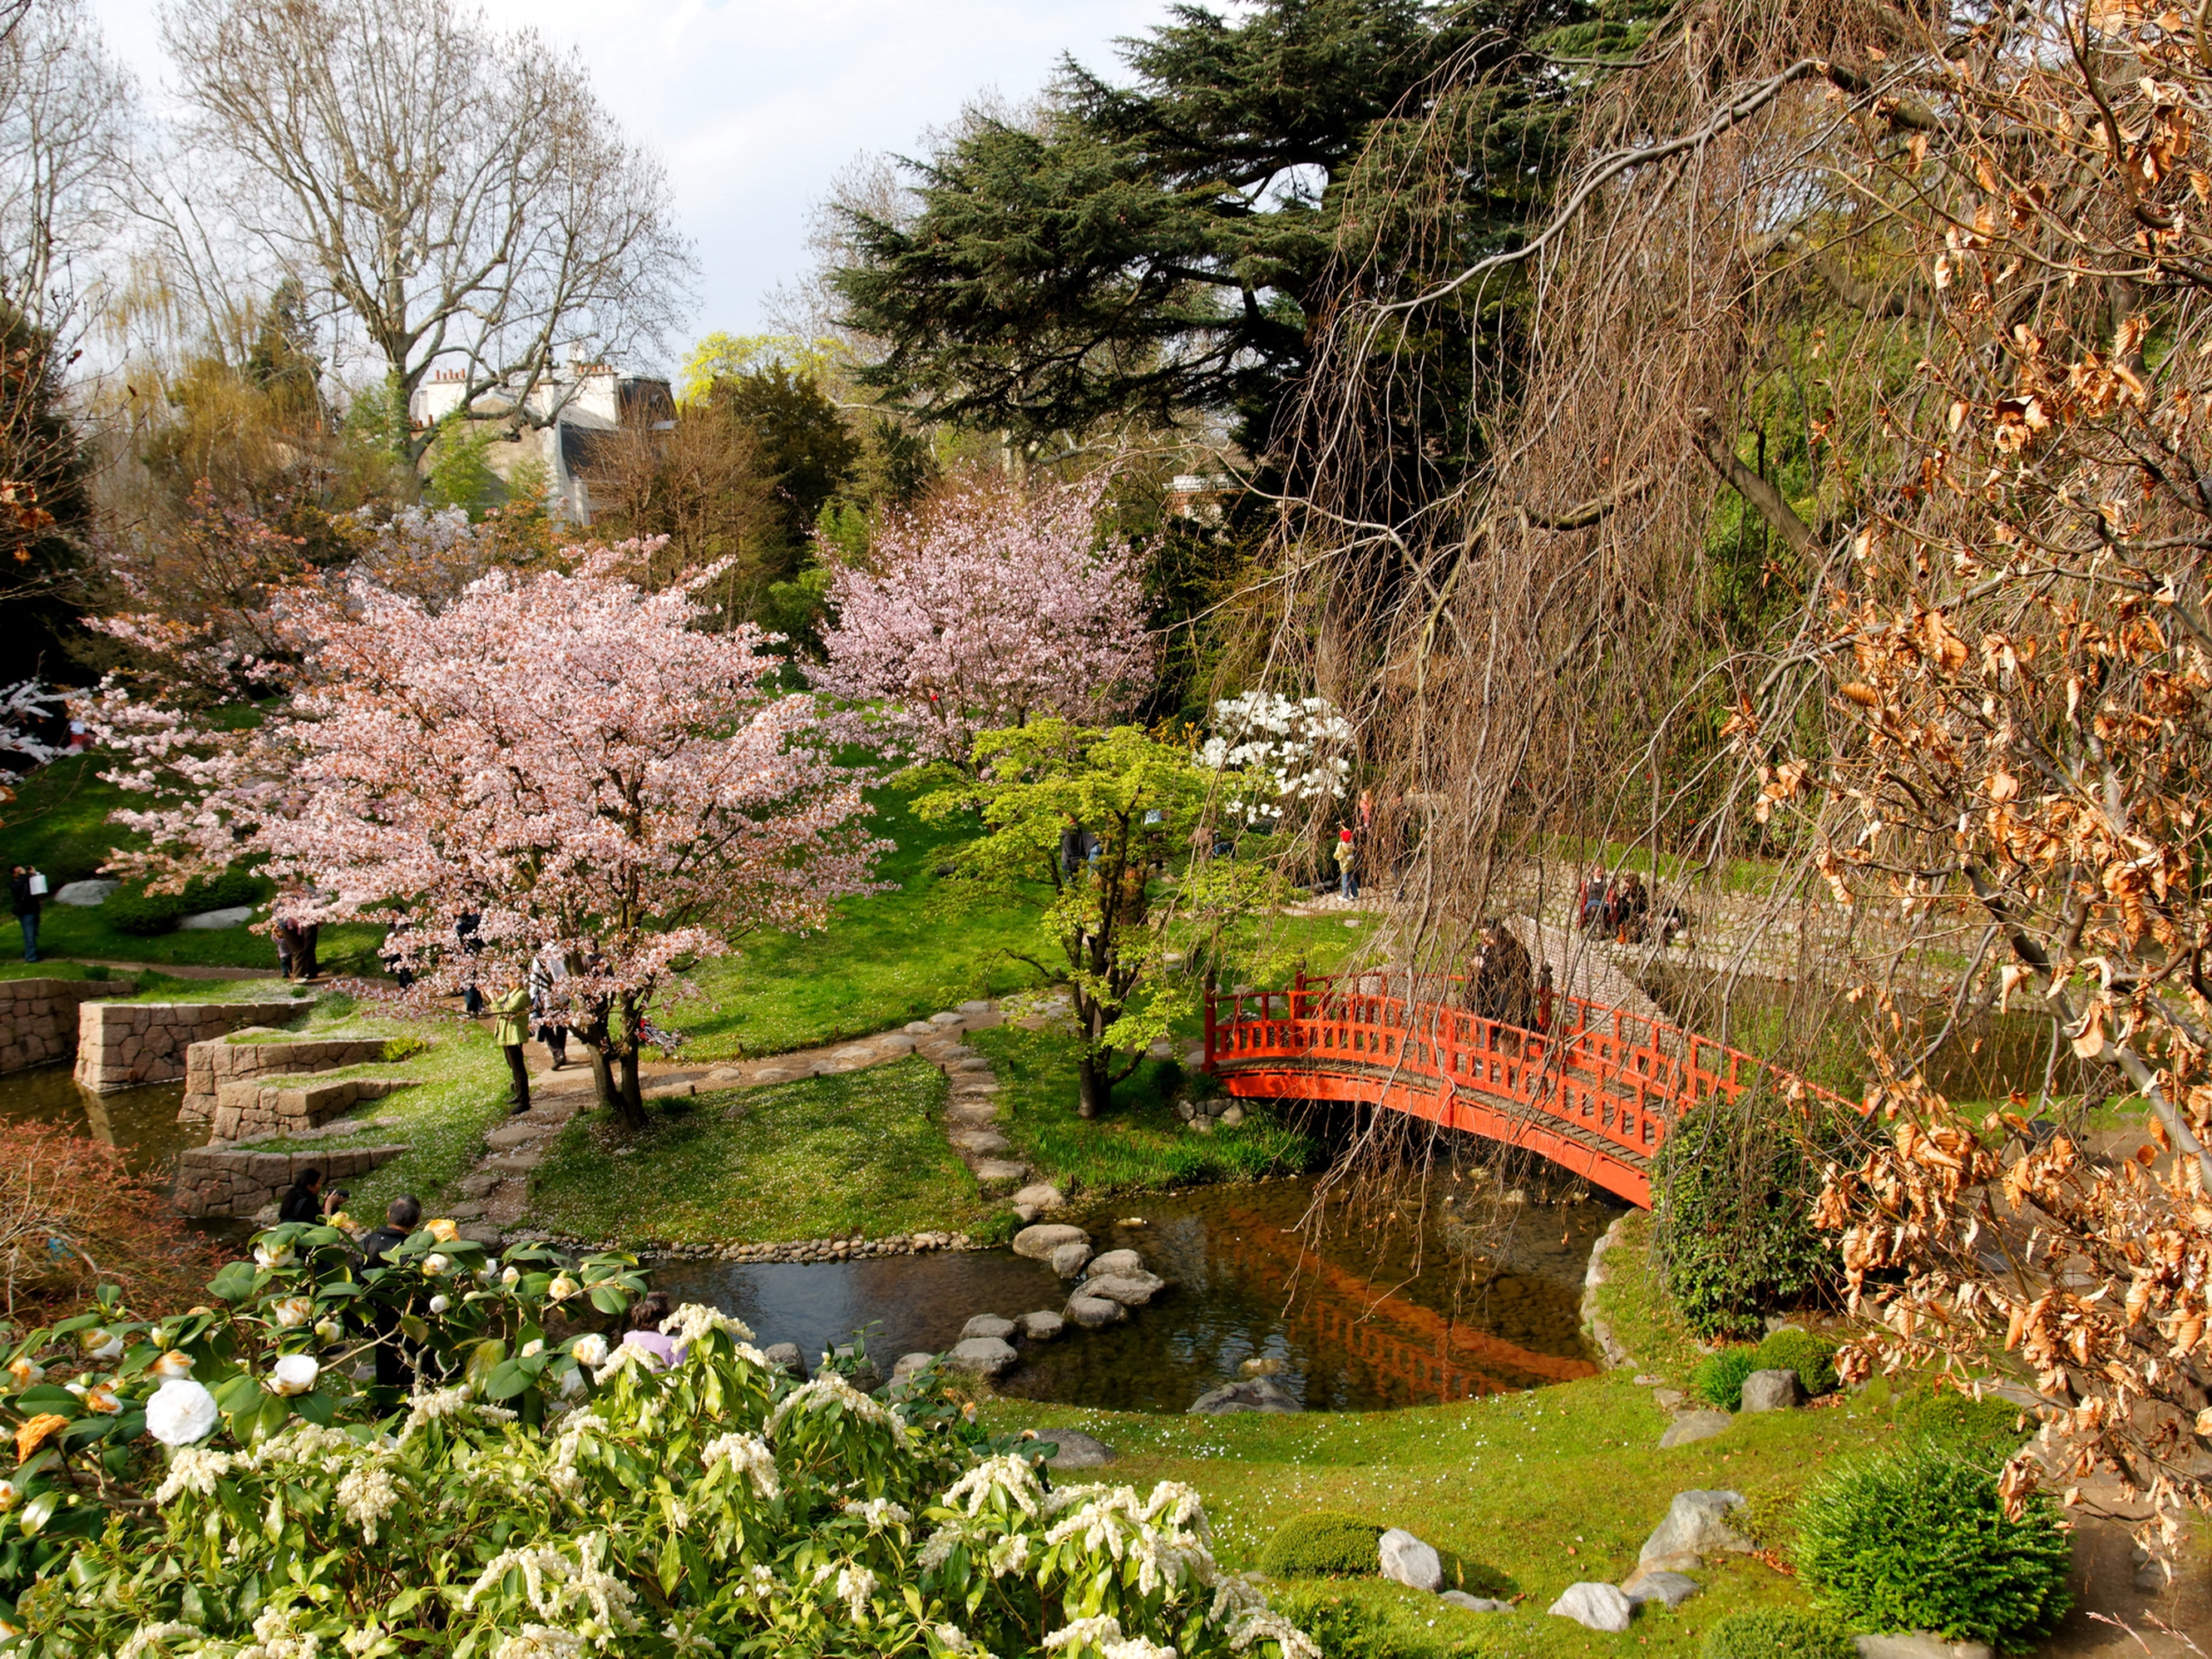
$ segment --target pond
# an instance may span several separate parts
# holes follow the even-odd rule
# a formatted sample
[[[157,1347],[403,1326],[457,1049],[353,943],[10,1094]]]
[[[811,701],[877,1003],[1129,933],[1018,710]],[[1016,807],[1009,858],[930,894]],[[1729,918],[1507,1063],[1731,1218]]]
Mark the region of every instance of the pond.
[[[100,1095],[76,1084],[69,1066],[52,1066],[0,1076],[0,1121],[42,1122],[120,1148],[129,1169],[165,1185],[177,1152],[206,1143],[205,1123],[180,1123],[176,1120],[185,1089],[181,1081]]]
[[[1023,1364],[998,1382],[1001,1394],[1102,1408],[1181,1413],[1202,1392],[1237,1377],[1244,1361],[1274,1362],[1274,1380],[1312,1410],[1370,1410],[1441,1401],[1567,1380],[1596,1370],[1579,1326],[1579,1302],[1590,1247],[1619,1209],[1592,1199],[1488,1206],[1472,1225],[1438,1204],[1420,1224],[1346,1222],[1331,1228],[1316,1253],[1297,1230],[1314,1198],[1313,1181],[1304,1178],[1121,1198],[1109,1211],[1073,1216],[1101,1249],[1133,1248],[1171,1286],[1120,1327],[1023,1346]],[[884,1370],[902,1352],[949,1348],[970,1316],[1060,1310],[1070,1288],[1044,1264],[995,1251],[881,1258],[841,1264],[673,1263],[655,1271],[654,1281],[677,1299],[708,1301],[745,1321],[763,1344],[793,1340],[809,1357],[865,1329],[870,1353]]]

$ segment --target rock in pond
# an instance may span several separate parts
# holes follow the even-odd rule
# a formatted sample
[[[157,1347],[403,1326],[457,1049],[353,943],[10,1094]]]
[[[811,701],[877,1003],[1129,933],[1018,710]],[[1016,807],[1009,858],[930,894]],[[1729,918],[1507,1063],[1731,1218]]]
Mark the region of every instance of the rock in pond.
[[[1051,1252],[1048,1260],[1055,1273],[1062,1279],[1073,1279],[1081,1277],[1091,1258],[1091,1247],[1087,1241],[1077,1241],[1060,1245]]]
[[[1100,1467],[1113,1462],[1115,1455],[1109,1446],[1086,1433],[1066,1429],[1041,1429],[1035,1431],[1039,1440],[1055,1443],[1056,1451],[1046,1460],[1047,1467],[1055,1470],[1078,1469]]]
[[[1034,1260],[1049,1261],[1056,1249],[1068,1243],[1089,1243],[1088,1235],[1081,1229],[1071,1224],[1057,1223],[1041,1223],[1026,1227],[1017,1232],[1012,1242],[1012,1248],[1018,1255]]]
[[[988,1338],[1009,1343],[1015,1334],[1017,1328],[1013,1321],[988,1313],[974,1316],[964,1323],[960,1334],[960,1339]]]
[[[1010,1344],[997,1337],[970,1337],[956,1343],[945,1358],[945,1364],[994,1379],[1018,1363],[1018,1355]]]
[[[1678,1415],[1664,1433],[1659,1443],[1660,1449],[1668,1449],[1709,1439],[1725,1432],[1733,1419],[1728,1413],[1717,1410],[1698,1410]]]
[[[1490,1598],[1478,1597],[1461,1590],[1449,1590],[1439,1593],[1438,1599],[1445,1603],[1463,1610],[1474,1613],[1498,1613],[1512,1611],[1514,1605],[1511,1601]]]
[[[1090,1264],[1090,1272],[1094,1276],[1142,1276],[1146,1271],[1141,1255],[1135,1249],[1123,1248],[1108,1251],[1095,1257]]]
[[[1127,1310],[1121,1304],[1103,1298],[1079,1294],[1071,1298],[1065,1309],[1066,1320],[1086,1328],[1099,1328],[1119,1322],[1127,1317]]]
[[[1017,1322],[1024,1339],[1035,1341],[1050,1340],[1060,1335],[1065,1328],[1065,1322],[1061,1315],[1048,1310],[1040,1310],[1023,1315]]]
[[[1723,1490],[1692,1490],[1675,1494],[1667,1516],[1644,1545],[1639,1553],[1639,1563],[1650,1563],[1664,1557],[1717,1553],[1749,1553],[1756,1547],[1729,1523],[1729,1516],[1745,1506],[1745,1498],[1736,1492]]]
[[[1114,1301],[1129,1308],[1146,1305],[1158,1291],[1165,1287],[1165,1281],[1154,1275],[1146,1273],[1136,1276],[1101,1276],[1094,1274],[1083,1282],[1079,1291],[1084,1297]]]
[[[1585,1582],[1571,1585],[1547,1611],[1550,1615],[1570,1619],[1594,1631],[1609,1633],[1621,1633],[1630,1629],[1633,1607],[1626,1595],[1612,1583]]]
[[[1048,1212],[1064,1207],[1067,1200],[1056,1187],[1049,1183],[1039,1182],[1024,1188],[1014,1194],[1013,1202],[1018,1205],[1025,1205],[1039,1212]]]
[[[1225,1384],[1202,1394],[1188,1410],[1188,1414],[1224,1414],[1245,1412],[1293,1413],[1304,1411],[1301,1403],[1292,1395],[1264,1376]]]
[[[1645,1601],[1657,1600],[1671,1609],[1701,1592],[1699,1584],[1679,1572],[1641,1568],[1619,1586],[1633,1606],[1642,1606]]]
[[[913,1352],[902,1356],[893,1365],[892,1380],[895,1383],[905,1381],[934,1362],[936,1356],[926,1352]]]
[[[1382,1533],[1377,1542],[1380,1573],[1382,1577],[1427,1593],[1437,1593],[1443,1586],[1443,1567],[1437,1550],[1403,1528],[1392,1528]]]
[[[1785,1369],[1771,1369],[1753,1371],[1744,1380],[1741,1398],[1741,1410],[1747,1413],[1795,1409],[1802,1401],[1802,1389],[1796,1371]]]
[[[801,1351],[796,1343],[785,1342],[771,1345],[763,1351],[763,1357],[793,1377],[804,1381],[807,1374]]]

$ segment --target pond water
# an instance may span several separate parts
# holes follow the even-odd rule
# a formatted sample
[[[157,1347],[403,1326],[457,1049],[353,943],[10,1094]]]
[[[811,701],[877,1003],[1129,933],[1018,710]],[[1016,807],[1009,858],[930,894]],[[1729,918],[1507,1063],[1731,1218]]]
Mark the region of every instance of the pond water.
[[[43,1122],[121,1148],[132,1171],[164,1182],[179,1150],[205,1144],[208,1130],[204,1123],[179,1124],[176,1119],[185,1090],[181,1081],[102,1095],[77,1085],[68,1066],[53,1066],[0,1076],[0,1121]]]
[[[1317,1253],[1298,1230],[1315,1194],[1312,1181],[1303,1178],[1126,1198],[1103,1213],[1074,1215],[1100,1249],[1135,1248],[1170,1286],[1120,1327],[1023,1346],[1023,1364],[998,1382],[1002,1394],[1103,1408],[1181,1413],[1203,1391],[1235,1378],[1245,1360],[1274,1361],[1274,1380],[1312,1410],[1366,1410],[1426,1404],[1566,1380],[1595,1370],[1579,1326],[1579,1303],[1589,1249],[1618,1209],[1593,1200],[1431,1209],[1419,1225],[1392,1215],[1346,1219],[1328,1229]],[[810,1358],[860,1329],[883,1369],[902,1352],[948,1348],[970,1316],[1060,1310],[1069,1291],[1045,1264],[994,1251],[885,1258],[838,1264],[672,1263],[655,1270],[654,1282],[678,1299],[708,1301],[745,1321],[763,1344],[793,1340]]]

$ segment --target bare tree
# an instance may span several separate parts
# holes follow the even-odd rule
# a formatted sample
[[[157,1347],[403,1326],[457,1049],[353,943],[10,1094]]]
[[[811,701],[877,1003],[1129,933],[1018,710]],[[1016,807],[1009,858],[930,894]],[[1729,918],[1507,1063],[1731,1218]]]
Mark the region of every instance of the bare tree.
[[[94,272],[118,223],[117,188],[127,163],[136,88],[132,77],[107,52],[83,0],[52,0],[27,15],[0,4],[0,299],[34,326],[55,331],[74,308],[80,284]],[[72,268],[77,259],[88,262],[84,276]]]
[[[549,423],[560,401],[550,375],[557,351],[594,362],[651,346],[669,322],[691,267],[660,164],[630,144],[591,91],[584,64],[528,31],[504,34],[444,0],[179,0],[163,12],[162,33],[189,109],[188,149],[221,178],[223,212],[252,250],[307,285],[343,346],[361,347],[402,406],[434,366],[463,373],[463,409],[515,429]],[[189,244],[201,222],[185,204],[164,210]],[[398,441],[416,460],[434,435],[423,429]]]

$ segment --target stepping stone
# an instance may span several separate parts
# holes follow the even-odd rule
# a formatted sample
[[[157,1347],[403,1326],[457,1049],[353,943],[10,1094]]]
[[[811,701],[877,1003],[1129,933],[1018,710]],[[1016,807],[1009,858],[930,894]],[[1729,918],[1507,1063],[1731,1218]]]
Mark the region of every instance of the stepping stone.
[[[1023,1315],[1017,1322],[1024,1338],[1034,1341],[1050,1340],[1060,1335],[1065,1328],[1065,1322],[1060,1315],[1047,1310],[1041,1310]]]
[[[1068,1243],[1089,1243],[1088,1235],[1083,1229],[1068,1224],[1048,1223],[1032,1225],[1018,1231],[1012,1243],[1012,1248],[1018,1255],[1034,1260],[1048,1260],[1054,1250]]]
[[[500,1174],[478,1171],[473,1171],[461,1177],[457,1188],[465,1197],[480,1198],[488,1194],[502,1183],[503,1177]]]
[[[997,1121],[999,1115],[998,1108],[991,1103],[956,1103],[948,1107],[945,1116],[948,1124],[972,1127],[987,1126]]]
[[[1051,1254],[1048,1260],[1057,1275],[1065,1279],[1075,1279],[1082,1276],[1091,1257],[1091,1248],[1087,1240],[1079,1240],[1058,1247]]]
[[[663,1085],[641,1090],[641,1098],[648,1101],[682,1097],[692,1097],[696,1093],[696,1085],[689,1081]]]
[[[443,1206],[443,1218],[458,1222],[472,1221],[481,1218],[485,1210],[485,1205],[481,1200],[467,1200]]]
[[[936,1355],[925,1352],[915,1352],[902,1356],[894,1364],[891,1376],[894,1383],[903,1382],[935,1361]]]
[[[1166,1285],[1164,1280],[1149,1273],[1138,1276],[1100,1276],[1094,1273],[1082,1283],[1079,1292],[1085,1297],[1112,1300],[1129,1308],[1146,1305]]]
[[[526,1151],[508,1153],[485,1160],[483,1168],[518,1173],[527,1173],[540,1166],[544,1160],[544,1154],[538,1151]]]
[[[947,1137],[948,1140],[961,1151],[983,1157],[992,1157],[1012,1151],[1012,1144],[1002,1135],[988,1128],[970,1127],[953,1130]]]
[[[1619,1586],[1632,1606],[1642,1606],[1644,1602],[1656,1600],[1672,1609],[1700,1592],[1701,1587],[1694,1581],[1677,1571],[1640,1569]]]
[[[1020,1363],[1018,1354],[1007,1342],[996,1337],[968,1338],[955,1344],[943,1361],[949,1367],[967,1370],[988,1377],[996,1377]]]
[[[939,1030],[961,1025],[963,1018],[957,1012],[941,1012],[929,1017],[928,1025]]]
[[[1048,1183],[1034,1183],[1023,1188],[1013,1196],[1015,1204],[1027,1204],[1036,1210],[1047,1211],[1064,1207],[1066,1201],[1057,1188]]]
[[[908,1035],[894,1033],[874,1039],[874,1047],[881,1054],[902,1055],[912,1053],[917,1045]]]
[[[961,1340],[988,1338],[1007,1342],[1015,1335],[1017,1329],[1015,1322],[991,1314],[981,1314],[969,1319],[961,1330]]]
[[[971,1000],[957,1005],[957,1012],[963,1016],[979,1014],[992,1012],[991,1006],[988,1000]]]
[[[1092,1276],[1107,1277],[1147,1277],[1140,1255],[1134,1249],[1124,1248],[1104,1252],[1094,1258],[1089,1266]]]
[[[1465,1611],[1475,1613],[1512,1612],[1514,1605],[1511,1601],[1475,1596],[1457,1589],[1439,1592],[1438,1600]]]
[[[914,1021],[902,1028],[903,1033],[919,1037],[927,1036],[936,1034],[937,1028],[927,1021]]]
[[[1279,1414],[1302,1413],[1304,1407],[1296,1397],[1267,1377],[1261,1376],[1221,1385],[1201,1395],[1187,1411],[1187,1414],[1214,1415],[1255,1412]]]
[[[988,1187],[1017,1187],[1028,1179],[1030,1170],[1025,1164],[1004,1160],[981,1159],[969,1164],[970,1170],[979,1182]]]
[[[544,1133],[544,1126],[514,1121],[490,1131],[485,1137],[486,1144],[495,1150],[507,1150],[535,1141]]]
[[[504,1233],[499,1226],[488,1223],[477,1222],[461,1227],[457,1233],[459,1237],[480,1244],[489,1250],[498,1250],[504,1244]]]
[[[841,1061],[871,1062],[878,1058],[878,1051],[872,1044],[855,1044],[841,1048],[833,1051],[830,1059]]]
[[[787,1066],[763,1066],[752,1073],[751,1081],[757,1085],[779,1084],[795,1080],[812,1074],[811,1071]]]
[[[804,1381],[807,1375],[803,1356],[797,1344],[790,1342],[773,1344],[763,1351],[763,1357],[772,1364],[780,1368],[793,1377]]]
[[[1660,1449],[1668,1449],[1715,1437],[1726,1431],[1732,1419],[1729,1413],[1715,1410],[1699,1410],[1684,1413],[1677,1417],[1664,1433],[1659,1443]]]
[[[1079,1295],[1071,1297],[1064,1310],[1066,1320],[1086,1328],[1101,1328],[1121,1322],[1127,1317],[1127,1310],[1118,1303],[1104,1299]]]
[[[1006,1024],[1005,1015],[995,1011],[987,1011],[966,1016],[963,1020],[964,1030],[976,1031],[996,1029]]]

